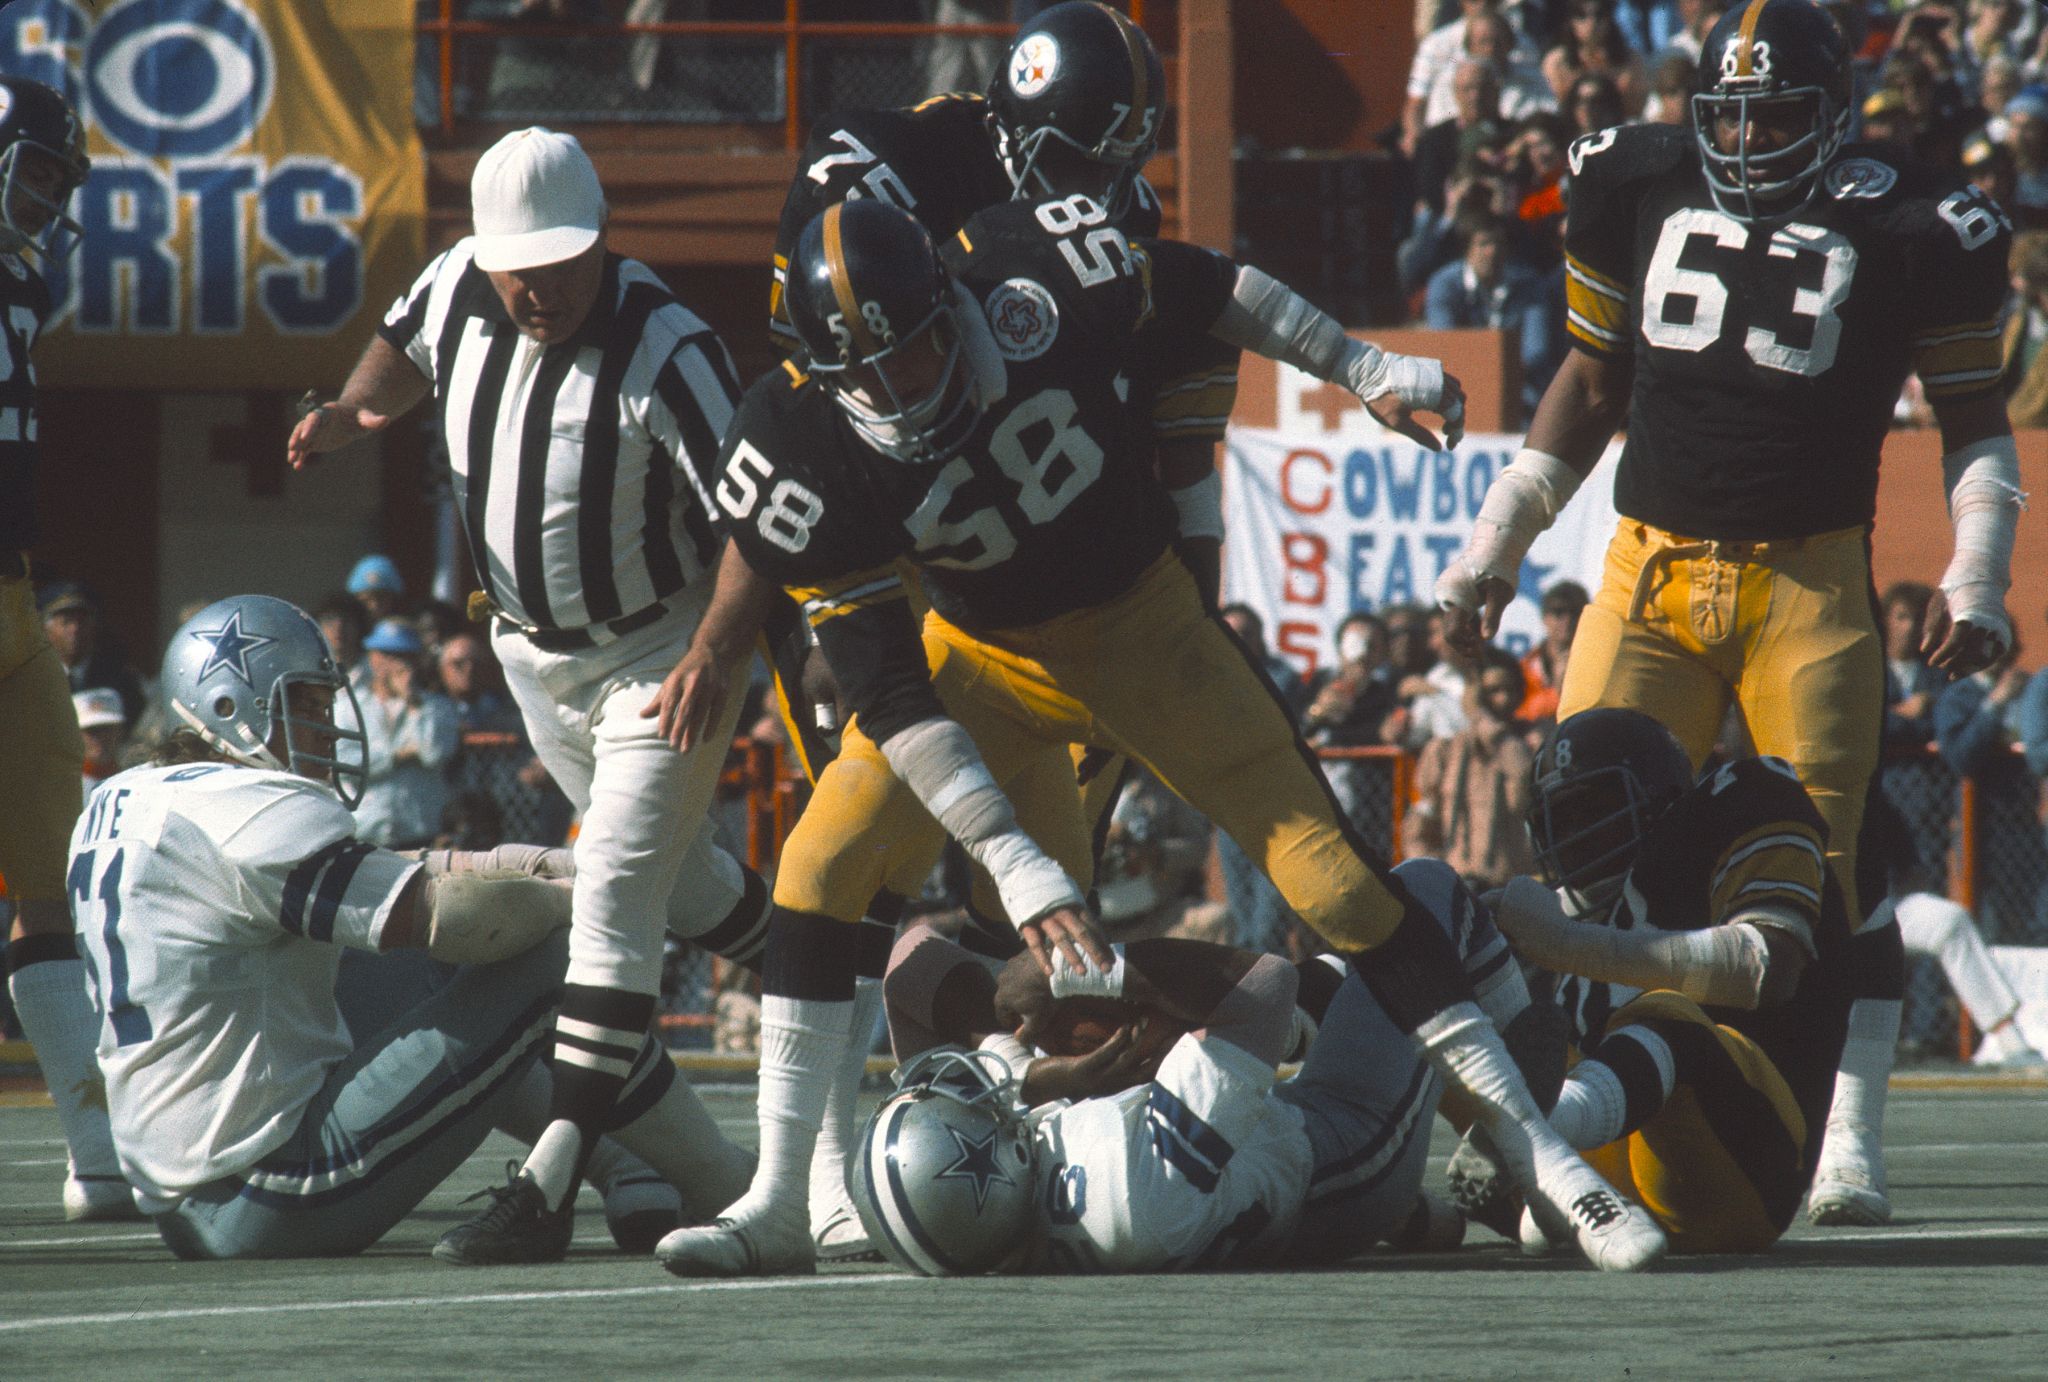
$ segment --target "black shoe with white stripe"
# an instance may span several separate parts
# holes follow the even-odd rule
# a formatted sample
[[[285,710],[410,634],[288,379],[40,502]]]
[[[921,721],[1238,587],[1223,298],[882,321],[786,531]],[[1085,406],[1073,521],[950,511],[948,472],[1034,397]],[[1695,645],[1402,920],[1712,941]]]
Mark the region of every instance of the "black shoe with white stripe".
[[[507,1265],[557,1262],[566,1257],[573,1228],[573,1203],[566,1201],[560,1210],[548,1211],[541,1190],[531,1177],[521,1174],[516,1163],[507,1163],[508,1182],[504,1187],[491,1186],[465,1199],[464,1203],[489,1196],[492,1206],[472,1220],[449,1231],[437,1243],[432,1254],[437,1261],[457,1265]]]

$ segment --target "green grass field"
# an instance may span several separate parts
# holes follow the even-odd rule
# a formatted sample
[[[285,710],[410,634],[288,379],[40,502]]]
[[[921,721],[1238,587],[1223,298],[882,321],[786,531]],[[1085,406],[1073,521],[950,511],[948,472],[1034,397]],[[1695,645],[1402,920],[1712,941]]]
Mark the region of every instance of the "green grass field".
[[[1305,1377],[2048,1377],[2048,1085],[1963,1079],[1903,1082],[1892,1098],[1889,1135],[1896,1222],[1882,1230],[1796,1230],[1768,1255],[1674,1262],[1639,1278],[1604,1277],[1575,1262],[1529,1260],[1479,1228],[1456,1253],[1407,1257],[1374,1254],[1333,1272],[1181,1277],[932,1281],[865,1266],[785,1281],[684,1282],[615,1252],[589,1195],[570,1260],[552,1267],[460,1271],[428,1259],[434,1238],[470,1213],[456,1202],[501,1175],[514,1144],[496,1140],[373,1252],[347,1261],[199,1264],[172,1261],[146,1224],[67,1226],[56,1204],[64,1153],[48,1107],[0,1107],[0,1376],[581,1376],[1226,1378]],[[708,1089],[707,1100],[736,1138],[752,1142],[752,1089]],[[1439,1126],[1433,1184],[1451,1144]]]

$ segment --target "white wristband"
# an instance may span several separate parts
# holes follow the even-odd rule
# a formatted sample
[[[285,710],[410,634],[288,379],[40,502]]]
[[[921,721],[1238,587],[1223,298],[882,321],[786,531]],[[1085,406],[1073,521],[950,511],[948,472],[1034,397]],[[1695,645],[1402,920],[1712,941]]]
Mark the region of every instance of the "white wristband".
[[[1005,911],[1014,926],[1021,927],[1061,908],[1079,908],[1085,901],[1080,891],[1059,864],[1041,850],[1022,830],[1013,830],[969,846],[969,853],[986,868],[997,887]]]
[[[1548,529],[1582,483],[1584,477],[1557,456],[1524,447],[1489,486],[1465,549],[1440,575],[1434,591],[1439,605],[1476,613],[1480,607],[1479,582],[1490,576],[1517,588],[1521,566],[1534,539]]]
[[[1055,947],[1052,952],[1053,971],[1049,983],[1053,998],[1088,997],[1121,998],[1127,971],[1124,945],[1114,944],[1110,948],[1115,959],[1107,972],[1091,967],[1075,970],[1063,949]]]
[[[1224,538],[1221,475],[1212,470],[1202,479],[1193,484],[1169,491],[1178,513],[1178,534],[1183,538]]]

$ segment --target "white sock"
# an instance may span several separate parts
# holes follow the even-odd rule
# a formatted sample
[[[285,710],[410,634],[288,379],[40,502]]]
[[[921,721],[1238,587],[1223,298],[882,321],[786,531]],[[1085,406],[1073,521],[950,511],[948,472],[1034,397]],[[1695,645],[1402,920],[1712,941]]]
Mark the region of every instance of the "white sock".
[[[1543,1117],[1496,1030],[1474,1002],[1463,1002],[1449,1007],[1418,1028],[1415,1036],[1429,1059],[1447,1081],[1465,1090],[1479,1106],[1479,1118],[1515,1177],[1524,1187],[1537,1185],[1564,1162],[1578,1160],[1574,1151]]]
[[[762,1003],[758,1117],[760,1137],[759,1161],[750,1188],[740,1202],[729,1209],[728,1217],[768,1213],[794,1216],[799,1223],[808,1225],[809,1168],[833,1078],[849,1041],[854,1002],[798,999],[765,994]]]
[[[575,1182],[579,1163],[582,1158],[582,1138],[574,1123],[565,1118],[549,1122],[535,1142],[521,1171],[531,1176],[542,1192],[546,1206],[551,1211],[558,1210]]]
[[[850,1025],[850,1036],[844,1055],[833,1074],[819,1135],[810,1161],[809,1198],[813,1234],[825,1227],[821,1220],[848,1198],[845,1186],[846,1166],[856,1138],[855,1113],[870,1043],[882,997],[882,980],[863,976],[857,979]]]
[[[71,1176],[117,1177],[121,1174],[111,1135],[104,1080],[97,1064],[96,1051],[100,1020],[87,994],[84,964],[75,958],[47,960],[27,965],[9,976],[9,991],[22,1027],[35,1052],[57,1112],[69,1152]]]
[[[1570,1073],[1551,1116],[1552,1126],[1575,1148],[1582,1151],[1607,1145],[1623,1135],[1629,1111],[1626,1091],[1618,1074],[1601,1058],[1582,1060]],[[1617,1031],[1602,1042],[1603,1057],[1618,1040],[1631,1041],[1648,1054],[1657,1074],[1660,1091],[1658,1108],[1668,1100],[1675,1086],[1675,1056],[1663,1038],[1648,1028],[1633,1025]]]
[[[1834,1159],[1829,1153],[1856,1154],[1859,1142],[1870,1157],[1876,1157],[1881,1144],[1889,1077],[1893,1066],[1902,1012],[1900,1000],[1859,998],[1852,1005],[1829,1118],[1822,1159],[1823,1165]],[[1838,1146],[1838,1133],[1847,1134],[1850,1140]]]

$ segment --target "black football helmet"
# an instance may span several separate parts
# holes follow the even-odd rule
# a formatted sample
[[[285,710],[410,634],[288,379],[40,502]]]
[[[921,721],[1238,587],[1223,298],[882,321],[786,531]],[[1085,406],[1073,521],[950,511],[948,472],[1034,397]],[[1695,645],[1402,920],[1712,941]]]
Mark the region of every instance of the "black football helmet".
[[[786,298],[790,318],[808,356],[809,367],[864,439],[888,456],[907,462],[934,463],[952,456],[966,443],[979,417],[955,307],[953,286],[925,229],[909,214],[878,199],[857,199],[830,206],[811,221],[799,237],[787,271]]]
[[[1558,724],[1536,756],[1529,828],[1539,871],[1547,883],[1570,893],[1581,916],[1604,910],[1617,895],[1651,826],[1695,782],[1690,760],[1670,731],[1649,715],[1630,709],[1604,708],[1580,712]]]
[[[31,249],[48,259],[64,258],[75,249],[83,233],[78,223],[65,211],[68,201],[90,172],[83,124],[61,95],[46,84],[19,77],[0,75],[0,253],[15,254]],[[43,169],[30,171],[39,162]]]
[[[1692,99],[1695,135],[1711,195],[1720,210],[1745,222],[1779,219],[1797,212],[1813,198],[1825,169],[1849,133],[1852,107],[1850,54],[1835,20],[1810,0],[1748,0],[1728,10],[1709,32],[1699,58],[1699,91]],[[1805,131],[1781,148],[1750,150],[1753,122],[1772,121],[1777,111],[1801,122]],[[1724,152],[1715,138],[1717,121],[1739,130],[1735,152]]]
[[[1156,146],[1165,105],[1164,69],[1148,37],[1128,16],[1090,0],[1070,0],[1047,9],[1019,33],[989,89],[990,120],[998,154],[1011,180],[1014,199],[1083,194],[1103,203],[1114,219],[1124,214],[1143,166]]]

